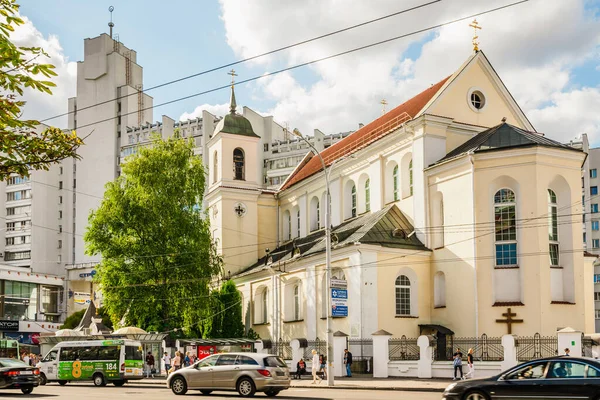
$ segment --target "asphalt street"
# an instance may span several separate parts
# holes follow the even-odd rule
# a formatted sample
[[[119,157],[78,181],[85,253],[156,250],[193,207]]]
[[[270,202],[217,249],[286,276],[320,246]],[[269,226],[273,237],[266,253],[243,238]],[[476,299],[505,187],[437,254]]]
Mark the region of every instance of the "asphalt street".
[[[197,391],[189,391],[186,396],[176,396],[167,388],[153,386],[129,385],[119,388],[112,386],[101,388],[82,384],[62,386],[55,384],[51,384],[36,388],[31,395],[23,395],[20,390],[0,390],[0,398],[12,399],[50,399],[54,398],[75,399],[107,399],[150,400],[177,399],[182,400],[186,398],[223,399],[241,399],[236,393],[216,392],[208,396],[203,395]],[[360,400],[370,400],[374,399],[391,400],[441,400],[441,393],[421,392],[406,392],[382,390],[331,389],[295,388],[282,392],[275,399]],[[255,399],[268,398],[261,394],[256,394]]]

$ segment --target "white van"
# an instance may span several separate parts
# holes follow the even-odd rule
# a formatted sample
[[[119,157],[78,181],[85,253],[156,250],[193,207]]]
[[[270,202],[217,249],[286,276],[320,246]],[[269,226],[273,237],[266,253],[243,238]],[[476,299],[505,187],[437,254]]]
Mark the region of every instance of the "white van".
[[[110,381],[116,386],[122,386],[129,380],[143,378],[143,350],[140,342],[126,339],[121,340],[97,340],[62,342],[58,343],[36,366],[40,369],[41,385],[54,381],[62,385],[66,385],[70,381],[92,380],[96,386],[104,386]]]

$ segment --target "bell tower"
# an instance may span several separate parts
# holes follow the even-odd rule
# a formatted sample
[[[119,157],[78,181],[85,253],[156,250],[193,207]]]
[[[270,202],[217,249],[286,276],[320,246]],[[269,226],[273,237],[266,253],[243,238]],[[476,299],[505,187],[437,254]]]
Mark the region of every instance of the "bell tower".
[[[231,87],[230,112],[220,120],[207,144],[208,170],[208,191],[206,196],[213,235],[216,241],[219,253],[223,256],[225,275],[234,274],[255,262],[258,257],[258,202],[261,184],[257,166],[260,137],[255,133],[249,120],[235,111],[237,107],[234,88],[235,70],[228,72],[232,76]]]

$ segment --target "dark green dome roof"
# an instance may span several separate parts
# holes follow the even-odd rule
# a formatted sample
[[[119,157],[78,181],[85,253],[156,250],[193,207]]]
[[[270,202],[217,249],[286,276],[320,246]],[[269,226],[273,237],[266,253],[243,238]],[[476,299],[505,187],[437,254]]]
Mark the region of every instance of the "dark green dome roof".
[[[260,137],[254,133],[252,126],[249,120],[241,115],[237,114],[227,114],[218,124],[216,130],[221,132],[253,137]]]

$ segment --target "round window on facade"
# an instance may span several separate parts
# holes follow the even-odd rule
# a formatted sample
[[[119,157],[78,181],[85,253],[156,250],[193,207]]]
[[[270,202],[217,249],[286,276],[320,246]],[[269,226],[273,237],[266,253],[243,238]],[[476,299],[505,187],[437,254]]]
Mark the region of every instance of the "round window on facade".
[[[470,95],[470,102],[473,108],[477,110],[480,110],[484,108],[485,104],[485,97],[482,92],[478,90],[474,90]]]

